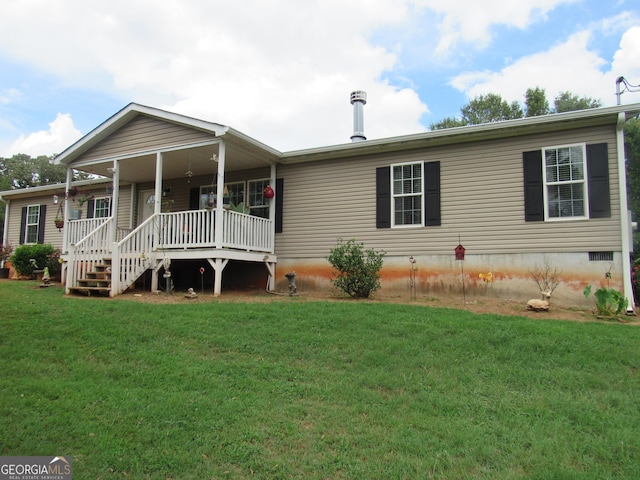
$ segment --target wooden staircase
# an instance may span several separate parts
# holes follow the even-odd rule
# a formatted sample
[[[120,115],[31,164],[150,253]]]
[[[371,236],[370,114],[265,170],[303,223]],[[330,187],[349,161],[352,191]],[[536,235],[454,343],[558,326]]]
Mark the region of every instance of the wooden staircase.
[[[68,288],[72,292],[83,293],[89,296],[93,293],[109,296],[111,291],[111,278],[112,274],[111,269],[111,258],[104,258],[101,262],[94,265],[94,269],[86,273],[86,277],[77,280],[78,285]]]

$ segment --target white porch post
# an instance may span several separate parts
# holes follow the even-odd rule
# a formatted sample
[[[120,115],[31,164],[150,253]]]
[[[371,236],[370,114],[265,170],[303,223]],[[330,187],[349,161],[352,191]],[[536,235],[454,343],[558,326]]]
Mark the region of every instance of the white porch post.
[[[225,156],[226,150],[224,140],[219,143],[218,159],[216,202],[215,217],[214,238],[215,248],[222,248],[223,238],[223,215],[224,211],[223,208],[224,188],[225,180],[224,176],[225,164]],[[216,280],[217,282],[218,276],[216,272]]]
[[[161,212],[162,190],[162,179],[163,161],[163,157],[161,152],[157,152],[156,157],[155,195],[154,210],[154,214],[157,214]]]
[[[214,270],[214,296],[220,296],[221,292],[222,280],[222,273],[229,261],[229,259],[220,259],[222,258],[210,259],[209,257],[208,261]]]
[[[70,168],[67,169],[66,181],[64,205],[64,214],[65,228],[63,228],[63,247],[62,249],[65,253],[69,251],[68,237],[69,227],[68,223],[69,219],[70,208],[69,203],[68,193],[72,186],[73,174],[73,170]]]
[[[118,216],[119,194],[119,161],[114,159],[113,169],[114,171],[112,181],[112,193],[111,216],[113,217],[113,221],[112,236],[111,241],[115,243],[117,234]]]
[[[271,239],[273,243],[271,244],[270,253],[274,253],[275,249],[275,225],[276,205],[276,201],[275,197],[269,200],[269,218],[271,222]],[[272,163],[270,170],[270,184],[275,191],[276,187],[276,165]]]

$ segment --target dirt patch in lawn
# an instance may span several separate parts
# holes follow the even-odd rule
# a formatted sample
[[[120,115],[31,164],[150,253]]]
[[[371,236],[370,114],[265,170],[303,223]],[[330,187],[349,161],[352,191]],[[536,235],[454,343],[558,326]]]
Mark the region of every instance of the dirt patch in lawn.
[[[303,293],[293,298],[285,294],[269,294],[264,291],[250,290],[231,290],[223,292],[221,296],[215,298],[211,292],[197,293],[194,298],[187,298],[184,291],[175,291],[170,296],[163,292],[155,293],[133,290],[121,295],[118,299],[142,302],[162,303],[223,302],[267,302],[312,301],[361,302],[382,302],[459,309],[483,314],[515,315],[535,319],[554,319],[585,322],[594,321],[619,322],[640,325],[640,318],[635,315],[630,316],[624,315],[617,319],[608,319],[598,318],[592,309],[575,307],[565,307],[551,303],[549,311],[536,312],[526,309],[526,302],[486,297],[463,298],[455,295],[443,296],[418,296],[414,299],[407,296],[377,293],[371,299],[353,299],[342,296],[334,292],[315,292]]]

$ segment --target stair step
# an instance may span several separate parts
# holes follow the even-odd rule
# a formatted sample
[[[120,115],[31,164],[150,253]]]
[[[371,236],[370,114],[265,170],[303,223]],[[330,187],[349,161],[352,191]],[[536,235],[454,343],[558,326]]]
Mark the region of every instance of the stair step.
[[[93,293],[97,293],[103,295],[110,295],[110,287],[96,287],[84,286],[82,287],[69,287],[70,292],[83,293],[89,296]]]
[[[111,279],[111,272],[110,272],[91,271],[93,272],[87,272],[85,279]]]
[[[95,287],[110,288],[111,284],[111,280],[107,280],[89,279],[85,278],[83,279],[79,279],[78,282],[79,286],[86,287]]]

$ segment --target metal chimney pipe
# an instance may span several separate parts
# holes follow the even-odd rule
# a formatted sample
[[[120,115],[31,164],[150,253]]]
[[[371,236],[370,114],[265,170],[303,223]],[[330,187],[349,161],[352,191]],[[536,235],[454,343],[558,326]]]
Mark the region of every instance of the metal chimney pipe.
[[[363,107],[366,103],[367,99],[367,94],[363,91],[353,91],[350,95],[350,102],[353,106],[354,132],[351,138],[352,142],[366,141],[366,137],[364,134],[364,126]]]

